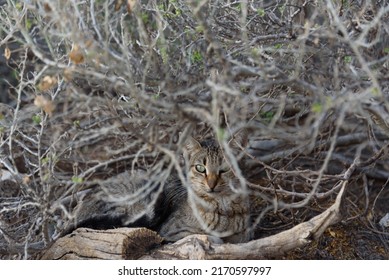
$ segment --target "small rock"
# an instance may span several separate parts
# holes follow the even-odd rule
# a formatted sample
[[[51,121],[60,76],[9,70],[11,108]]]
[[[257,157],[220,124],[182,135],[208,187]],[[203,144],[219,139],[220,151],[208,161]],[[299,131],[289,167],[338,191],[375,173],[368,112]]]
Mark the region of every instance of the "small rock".
[[[379,222],[379,223],[382,227],[387,228],[389,227],[389,213],[387,213]]]

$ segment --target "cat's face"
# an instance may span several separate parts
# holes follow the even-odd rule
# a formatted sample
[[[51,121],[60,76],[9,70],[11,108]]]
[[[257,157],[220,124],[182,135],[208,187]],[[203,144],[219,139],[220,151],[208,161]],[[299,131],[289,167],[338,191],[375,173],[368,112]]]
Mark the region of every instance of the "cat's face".
[[[234,192],[234,188],[237,184],[237,180],[233,172],[225,158],[222,150],[214,140],[208,140],[201,142],[196,141],[195,139],[191,138],[187,144],[187,148],[189,159],[189,179],[193,190],[199,195],[218,196],[223,195],[228,196],[236,193],[236,188]]]

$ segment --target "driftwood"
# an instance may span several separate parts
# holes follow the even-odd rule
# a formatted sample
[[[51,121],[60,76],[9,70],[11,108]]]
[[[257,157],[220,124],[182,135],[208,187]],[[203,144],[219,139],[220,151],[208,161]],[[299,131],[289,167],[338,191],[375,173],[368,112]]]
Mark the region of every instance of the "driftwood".
[[[308,221],[275,235],[241,244],[222,244],[210,236],[202,235],[189,236],[171,244],[162,245],[162,239],[156,232],[143,228],[122,228],[104,231],[81,228],[55,242],[43,255],[42,259],[258,259],[278,257],[291,250],[305,245],[320,237],[329,226],[339,221],[341,217],[341,204],[346,185],[345,180],[334,204],[325,211]]]
[[[40,259],[51,259],[55,260],[62,259],[114,259],[118,260],[123,259],[137,259],[144,255],[156,246],[160,245],[163,239],[156,233],[146,228],[121,228],[109,230],[96,230],[84,228],[79,228],[70,234],[57,240],[43,255]]]

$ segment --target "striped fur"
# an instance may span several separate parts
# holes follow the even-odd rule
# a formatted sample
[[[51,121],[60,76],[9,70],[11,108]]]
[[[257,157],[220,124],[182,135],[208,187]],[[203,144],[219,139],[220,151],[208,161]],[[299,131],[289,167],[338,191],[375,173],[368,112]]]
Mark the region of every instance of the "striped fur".
[[[188,183],[184,184],[175,176],[171,177],[162,189],[158,184],[147,185],[147,175],[140,172],[136,175],[125,172],[116,176],[88,191],[86,195],[80,199],[73,212],[75,218],[67,227],[65,234],[75,228],[83,226],[103,229],[124,226],[143,226],[156,230],[168,241],[176,241],[191,234],[208,234],[222,239],[226,242],[234,243],[245,242],[251,238],[249,221],[250,209],[247,192],[241,187],[239,181],[225,159],[223,152],[214,140],[200,142],[192,139],[186,144],[189,158]]]
[[[249,221],[250,209],[247,192],[241,188],[239,182],[225,159],[222,151],[215,141],[209,140],[200,143],[193,139],[187,145],[189,155],[189,159],[188,186],[179,185],[171,186],[166,190],[168,197],[177,192],[181,193],[185,193],[185,200],[181,203],[180,207],[176,207],[162,226],[159,232],[163,236],[169,241],[175,241],[191,234],[207,234],[221,238],[226,242],[234,243],[245,242],[251,238]]]

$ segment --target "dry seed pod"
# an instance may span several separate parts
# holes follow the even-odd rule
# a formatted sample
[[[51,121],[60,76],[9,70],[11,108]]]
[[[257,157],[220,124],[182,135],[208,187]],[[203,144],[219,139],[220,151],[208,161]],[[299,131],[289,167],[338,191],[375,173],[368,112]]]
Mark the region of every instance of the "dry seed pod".
[[[76,44],[75,44],[72,49],[69,55],[70,60],[74,63],[76,64],[80,64],[84,62],[84,55],[82,51],[78,45]]]
[[[53,87],[57,84],[57,79],[55,77],[49,76],[45,76],[41,81],[38,86],[39,90],[44,91],[46,91]]]
[[[53,112],[55,107],[52,101],[47,99],[41,95],[39,95],[35,98],[34,102],[34,106],[35,105],[40,108],[46,113],[50,116],[52,115],[52,111]]]
[[[4,51],[4,55],[7,61],[10,59],[11,55],[11,51],[7,46]]]

